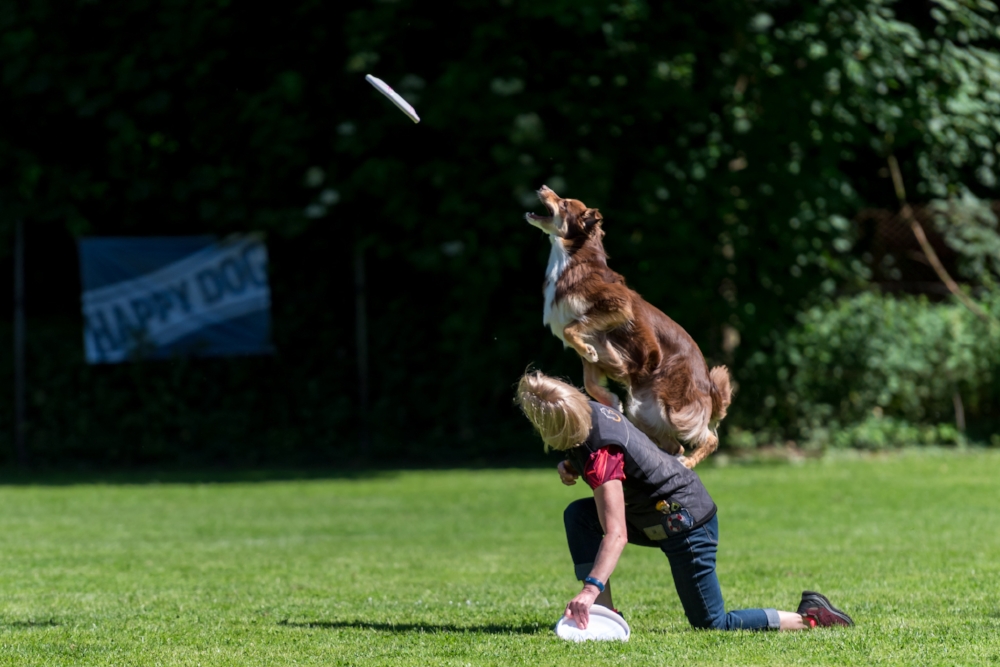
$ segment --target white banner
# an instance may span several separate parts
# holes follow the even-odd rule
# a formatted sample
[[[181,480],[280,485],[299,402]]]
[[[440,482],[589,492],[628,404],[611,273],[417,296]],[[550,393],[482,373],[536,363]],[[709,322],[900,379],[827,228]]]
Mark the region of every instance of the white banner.
[[[111,363],[124,361],[134,356],[170,356],[170,345],[187,337],[189,351],[206,354],[226,354],[228,345],[217,336],[198,347],[198,340],[191,340],[191,335],[236,318],[256,313],[269,316],[270,294],[267,272],[268,255],[261,238],[255,235],[232,236],[140,276],[90,289],[86,285],[82,297],[82,307],[85,320],[85,353],[89,363]],[[255,352],[246,348],[246,340],[237,336],[240,341],[232,351],[237,354]],[[155,239],[136,239],[149,245]]]

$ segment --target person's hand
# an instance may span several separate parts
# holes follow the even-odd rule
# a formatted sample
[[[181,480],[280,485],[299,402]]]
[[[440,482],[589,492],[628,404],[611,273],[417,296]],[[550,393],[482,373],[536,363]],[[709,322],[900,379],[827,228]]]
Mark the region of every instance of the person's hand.
[[[572,466],[565,461],[563,461],[558,464],[557,469],[562,483],[568,486],[575,485],[579,475]]]
[[[587,584],[582,591],[567,604],[564,616],[575,621],[578,628],[582,630],[586,629],[589,622],[589,611],[599,593],[595,586]]]

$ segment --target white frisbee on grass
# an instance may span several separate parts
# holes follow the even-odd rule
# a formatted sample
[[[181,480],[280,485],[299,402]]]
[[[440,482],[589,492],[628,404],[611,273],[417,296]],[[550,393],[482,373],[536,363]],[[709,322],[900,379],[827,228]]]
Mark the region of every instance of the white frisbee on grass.
[[[364,78],[397,106],[401,110],[415,123],[419,123],[420,119],[413,107],[403,98],[390,87],[378,78],[369,74]]]
[[[575,620],[562,617],[556,624],[554,630],[557,636],[564,640],[579,642],[593,640],[607,640],[628,641],[630,636],[630,628],[622,616],[610,609],[596,604],[591,607],[588,625],[585,630],[578,629]]]

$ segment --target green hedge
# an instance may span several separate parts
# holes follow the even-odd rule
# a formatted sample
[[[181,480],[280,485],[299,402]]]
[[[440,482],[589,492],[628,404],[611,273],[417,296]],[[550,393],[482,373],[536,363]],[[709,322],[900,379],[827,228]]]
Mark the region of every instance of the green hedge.
[[[956,394],[960,399],[966,419],[977,438],[988,439],[995,426],[993,413],[1000,387],[1000,322],[986,322],[958,303],[931,303],[925,298],[897,297],[871,292],[815,306],[798,315],[798,325],[777,340],[771,357],[760,351],[749,365],[760,376],[772,373],[772,388],[758,397],[763,408],[755,426],[761,431],[757,438],[737,430],[733,435],[734,444],[745,446],[763,440],[786,438],[813,445],[876,447],[900,444],[953,443],[964,441],[956,426]],[[982,303],[991,313],[1000,314],[1000,291],[987,291]]]

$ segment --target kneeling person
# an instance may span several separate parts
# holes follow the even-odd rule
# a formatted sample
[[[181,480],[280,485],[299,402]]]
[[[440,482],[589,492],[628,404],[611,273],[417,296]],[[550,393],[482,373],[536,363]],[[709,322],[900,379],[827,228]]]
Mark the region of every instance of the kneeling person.
[[[562,483],[572,486],[581,475],[593,490],[595,496],[570,503],[564,514],[565,528],[577,578],[584,582],[583,590],[567,604],[565,614],[585,630],[593,603],[613,609],[609,579],[626,543],[660,548],[666,555],[685,614],[692,627],[728,630],[800,630],[818,626],[853,625],[853,621],[818,592],[804,591],[797,613],[767,608],[726,611],[715,570],[718,541],[718,523],[715,504],[695,472],[658,447],[619,412],[589,399],[576,388],[536,371],[522,377],[515,400],[541,436],[546,447],[567,452],[567,459],[557,466]]]

